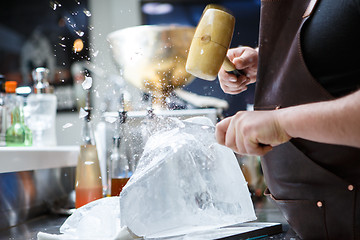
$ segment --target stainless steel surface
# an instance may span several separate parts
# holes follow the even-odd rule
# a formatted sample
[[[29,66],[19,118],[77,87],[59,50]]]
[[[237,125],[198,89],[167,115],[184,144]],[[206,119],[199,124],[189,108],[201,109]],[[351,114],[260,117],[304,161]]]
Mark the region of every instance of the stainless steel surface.
[[[145,92],[152,91],[154,98],[153,100],[156,106],[165,106],[165,99],[174,88],[181,87],[191,82],[195,77],[185,71],[185,66],[189,47],[195,31],[194,27],[179,26],[173,25],[143,25],[119,30],[109,34],[108,39],[115,63],[117,64],[125,80]]]
[[[53,234],[59,234],[59,229],[67,217],[63,215],[58,215],[51,214],[47,215],[44,215],[33,219],[25,223],[15,227],[0,231],[0,240],[36,240],[37,233],[40,231]],[[255,209],[257,217],[259,222],[277,222],[283,224],[283,233],[275,235],[269,236],[265,236],[260,239],[268,240],[272,239],[273,240],[297,240],[300,238],[297,238],[287,224],[284,218],[281,214],[277,207],[270,202],[266,199],[264,199],[255,203]],[[235,240],[240,240],[241,238],[235,236],[226,238],[228,240],[230,239]]]
[[[198,109],[176,110],[171,110],[173,111],[165,110],[156,110],[153,112],[156,116],[163,117],[173,117],[178,118],[183,120],[188,118],[200,116],[208,117],[214,124],[215,125],[217,121],[217,117],[218,113],[217,109],[213,108],[208,108],[206,109]],[[132,127],[139,127],[141,122],[141,121],[145,119],[147,114],[147,111],[131,111],[127,112],[128,121],[135,123],[135,121],[137,125]],[[118,112],[105,112],[102,117],[105,121],[109,122],[113,122],[115,117],[116,119],[118,116]]]
[[[0,240],[37,240],[37,233],[40,231],[53,234],[59,234],[59,229],[62,224],[66,220],[67,216],[61,215],[50,214],[46,215],[43,215],[32,219],[20,225],[0,231]]]
[[[2,173],[0,175],[0,230],[11,227],[48,212],[52,209],[56,211],[65,208],[69,208],[73,207],[69,198],[70,194],[74,188],[75,167],[68,167],[64,168],[44,169],[38,170]]]

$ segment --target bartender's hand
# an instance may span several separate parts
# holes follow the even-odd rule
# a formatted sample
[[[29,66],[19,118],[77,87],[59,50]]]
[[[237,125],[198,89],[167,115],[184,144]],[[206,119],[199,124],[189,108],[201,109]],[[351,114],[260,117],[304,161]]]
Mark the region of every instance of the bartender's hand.
[[[245,155],[258,155],[262,156],[272,149],[272,147],[288,141],[292,138],[287,134],[285,130],[281,128],[278,121],[277,110],[272,111],[240,111],[233,116],[224,119],[216,125],[216,138],[219,143],[228,147],[237,153]]]
[[[255,82],[256,80],[257,69],[258,61],[258,54],[257,50],[249,47],[237,47],[239,48],[228,49],[227,55],[230,61],[235,65],[236,69],[241,70],[246,74],[241,76],[237,77],[233,74],[228,74],[222,67],[218,74],[219,79],[221,88],[225,93],[232,94],[237,94],[247,89],[247,85]]]

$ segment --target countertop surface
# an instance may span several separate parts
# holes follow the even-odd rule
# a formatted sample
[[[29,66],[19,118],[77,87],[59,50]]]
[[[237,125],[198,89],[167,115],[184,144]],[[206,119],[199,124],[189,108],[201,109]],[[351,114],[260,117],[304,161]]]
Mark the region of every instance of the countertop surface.
[[[34,170],[43,169],[55,168],[68,167],[72,167],[76,166],[78,158],[79,150],[79,146],[65,146],[43,147],[39,147],[31,146],[29,147],[4,147],[0,148],[0,173],[15,172]]]
[[[17,226],[1,231],[0,232],[0,240],[36,240],[38,231],[44,232],[48,233],[59,234],[59,229],[68,216],[50,213],[33,219]],[[262,199],[261,201],[256,201],[254,204],[258,222],[267,222],[280,223],[282,224],[283,232],[278,234],[255,239],[269,239],[278,240],[282,239],[295,240],[299,239],[295,235],[286,222],[286,221],[276,206],[274,206],[272,202],[266,199]],[[243,239],[242,238],[235,236],[231,237],[227,237],[226,239],[233,239],[231,240]]]

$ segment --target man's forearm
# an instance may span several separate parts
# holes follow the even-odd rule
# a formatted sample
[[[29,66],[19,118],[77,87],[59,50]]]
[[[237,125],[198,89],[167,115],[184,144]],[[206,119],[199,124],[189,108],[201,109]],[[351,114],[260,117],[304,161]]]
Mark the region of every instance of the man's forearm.
[[[278,113],[278,120],[281,127],[292,137],[298,137],[314,141],[326,143],[337,144],[360,147],[360,91],[357,92],[336,100],[302,105],[281,109]]]

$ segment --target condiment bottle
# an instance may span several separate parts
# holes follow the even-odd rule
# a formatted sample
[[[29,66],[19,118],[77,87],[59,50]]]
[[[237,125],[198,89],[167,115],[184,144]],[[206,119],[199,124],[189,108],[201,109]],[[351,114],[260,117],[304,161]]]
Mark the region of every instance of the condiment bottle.
[[[5,100],[7,115],[6,119],[8,123],[12,123],[9,126],[6,131],[5,141],[7,146],[32,146],[32,135],[31,131],[25,124],[24,118],[23,103],[23,98],[16,95],[15,90],[16,92],[17,82],[15,81],[7,81],[5,84],[6,97]]]
[[[87,114],[84,118],[83,126],[82,131],[82,143],[80,147],[79,157],[76,171],[76,175],[75,192],[76,192],[75,207],[78,208],[94,200],[99,199],[103,197],[103,191],[101,174],[99,161],[96,147],[95,140],[91,123],[91,109],[89,105],[89,94],[88,94],[86,107],[83,109]]]
[[[49,74],[49,70],[42,67],[40,67],[33,70],[32,74],[34,82],[33,93],[27,97],[27,107],[29,112],[29,116],[27,120],[27,123],[30,129],[32,130],[34,139],[33,145],[38,146],[56,146],[56,135],[55,122],[57,107],[57,99],[56,95],[52,93],[52,89],[49,84],[48,79]]]

